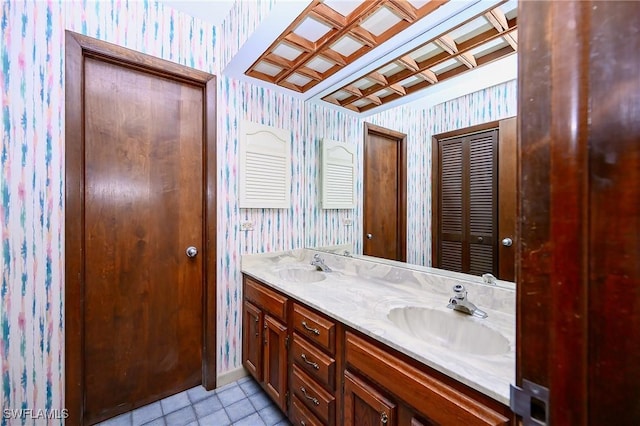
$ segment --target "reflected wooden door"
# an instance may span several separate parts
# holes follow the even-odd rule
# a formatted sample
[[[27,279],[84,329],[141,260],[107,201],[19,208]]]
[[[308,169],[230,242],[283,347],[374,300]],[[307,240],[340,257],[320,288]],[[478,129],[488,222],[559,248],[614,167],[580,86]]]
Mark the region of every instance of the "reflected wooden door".
[[[202,375],[203,295],[202,256],[188,257],[185,250],[189,245],[201,249],[203,245],[203,92],[201,88],[102,60],[87,58],[84,63],[85,159],[85,214],[84,218],[85,274],[84,346],[85,420],[89,424],[200,384]]]
[[[364,219],[363,254],[383,258],[402,261],[406,261],[406,135],[395,131],[365,123],[364,164]]]

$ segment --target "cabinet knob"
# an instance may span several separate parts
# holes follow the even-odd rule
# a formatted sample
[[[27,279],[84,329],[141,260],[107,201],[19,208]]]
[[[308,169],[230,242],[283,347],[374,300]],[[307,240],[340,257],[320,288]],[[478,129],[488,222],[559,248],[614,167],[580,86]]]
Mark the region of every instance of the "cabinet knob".
[[[382,412],[381,415],[380,419],[382,424],[385,425],[388,423],[388,416],[386,412]]]
[[[502,245],[506,247],[511,247],[513,243],[512,239],[508,237],[507,237],[502,240]]]
[[[370,233],[367,233],[366,236],[367,239],[372,239],[373,237],[374,236]]]

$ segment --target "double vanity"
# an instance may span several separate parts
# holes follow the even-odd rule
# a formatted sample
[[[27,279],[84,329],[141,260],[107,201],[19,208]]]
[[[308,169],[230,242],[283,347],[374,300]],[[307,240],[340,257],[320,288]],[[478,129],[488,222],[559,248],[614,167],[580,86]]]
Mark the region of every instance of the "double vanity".
[[[426,268],[416,269],[302,249],[294,251],[243,256],[243,362],[247,369],[295,425],[425,425],[436,424],[495,425],[512,424],[513,416],[509,408],[509,386],[515,378],[515,290],[501,281],[496,285],[485,284],[478,278]],[[477,313],[456,310],[456,301],[463,301],[461,291],[466,291],[470,306],[477,307]]]

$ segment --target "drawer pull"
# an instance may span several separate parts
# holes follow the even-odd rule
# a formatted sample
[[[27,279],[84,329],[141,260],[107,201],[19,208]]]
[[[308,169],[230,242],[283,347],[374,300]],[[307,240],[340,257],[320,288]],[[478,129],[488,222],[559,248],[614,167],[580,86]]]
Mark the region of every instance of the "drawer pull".
[[[303,352],[300,357],[305,363],[313,367],[314,369],[319,370],[319,365],[316,363],[308,360],[305,354]]]
[[[317,328],[313,328],[309,327],[305,321],[302,321],[302,325],[306,330],[311,332],[317,336],[321,335],[320,334],[320,332]]]
[[[306,390],[304,387],[300,387],[301,392],[302,392],[306,399],[311,400],[314,405],[318,406],[320,403],[318,399],[314,397],[308,396]]]
[[[255,319],[255,337],[258,337],[259,335],[259,327],[258,322],[259,324],[259,319],[257,316]]]
[[[388,416],[386,412],[382,412],[381,417],[381,422],[384,426],[385,425],[388,423]]]

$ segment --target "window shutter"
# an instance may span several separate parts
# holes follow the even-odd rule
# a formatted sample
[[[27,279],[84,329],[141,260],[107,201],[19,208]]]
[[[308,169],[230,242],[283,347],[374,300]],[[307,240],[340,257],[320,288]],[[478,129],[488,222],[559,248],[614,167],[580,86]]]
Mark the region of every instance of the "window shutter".
[[[288,208],[292,205],[290,201],[291,187],[291,132],[286,130],[258,124],[243,120],[241,124],[240,147],[240,166],[239,181],[240,187],[239,208]]]
[[[322,165],[321,169],[322,177],[322,209],[351,209],[355,208],[355,153],[354,146],[339,142],[325,139],[322,142]]]

